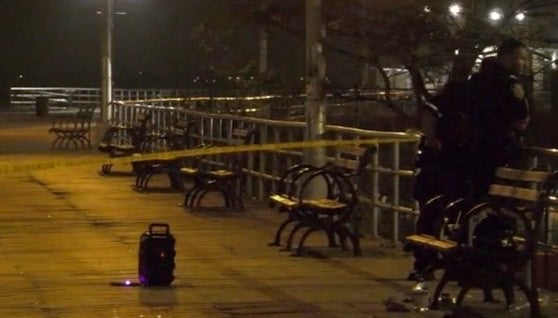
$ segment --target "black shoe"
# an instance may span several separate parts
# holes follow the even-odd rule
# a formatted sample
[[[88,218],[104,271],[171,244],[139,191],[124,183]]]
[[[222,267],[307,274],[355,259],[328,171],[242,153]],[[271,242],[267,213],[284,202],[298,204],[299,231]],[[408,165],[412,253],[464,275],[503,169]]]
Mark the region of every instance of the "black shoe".
[[[426,273],[422,273],[417,271],[413,271],[411,272],[410,272],[407,278],[407,281],[432,281],[436,279],[433,271],[427,271]]]
[[[406,280],[409,281],[419,281],[423,280],[421,273],[420,275],[417,271],[413,271],[411,272],[410,272]]]

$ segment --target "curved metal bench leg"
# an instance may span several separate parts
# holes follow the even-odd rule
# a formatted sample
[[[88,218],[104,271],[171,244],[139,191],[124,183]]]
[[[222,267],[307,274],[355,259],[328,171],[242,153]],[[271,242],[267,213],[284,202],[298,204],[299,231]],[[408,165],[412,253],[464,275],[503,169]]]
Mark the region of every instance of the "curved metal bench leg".
[[[148,186],[150,179],[155,175],[151,172],[146,172],[142,182],[141,187],[143,190],[147,190],[148,188]]]
[[[219,190],[219,191],[222,195],[225,205],[228,208],[234,208],[234,202],[229,194],[227,190],[223,189]]]
[[[60,136],[57,135],[55,139],[54,140],[51,145],[51,149],[56,149],[54,148],[58,149],[61,148],[61,141],[62,141]]]
[[[70,149],[70,141],[73,144],[74,148],[74,149],[78,149],[78,146],[75,140],[71,137],[67,137],[66,140],[66,147],[64,148],[69,149]]]
[[[302,222],[299,222],[291,231],[289,234],[285,248],[279,250],[282,251],[291,251],[293,239],[297,232],[302,228],[306,226],[307,225]]]
[[[357,257],[362,255],[362,252],[360,244],[360,237],[356,234],[351,233],[347,228],[342,225],[340,225],[335,228],[335,232],[341,237],[342,242],[343,250],[346,250],[346,245],[345,241],[347,237],[351,240],[351,242],[353,249],[353,256]]]
[[[185,208],[189,206],[189,201],[193,191],[195,190],[195,186],[194,184],[191,188],[185,191],[183,203],[183,207],[185,207]]]
[[[76,140],[80,143],[81,149],[85,149],[85,144],[83,139],[81,135],[77,136],[76,135],[75,140]]]
[[[330,216],[330,220],[329,221],[332,225],[326,232],[328,240],[328,247],[333,248],[333,247],[337,247],[339,246],[336,241],[335,238],[335,231],[334,229],[336,225],[335,224],[335,223]],[[342,237],[340,237],[341,245],[343,249],[344,242]]]
[[[83,136],[84,145],[85,144],[87,145],[87,149],[92,149],[92,147],[90,137],[86,136]]]
[[[75,140],[77,139],[73,137],[69,138],[71,139],[73,146],[74,144],[74,149],[80,149],[79,146],[78,141],[80,140]]]
[[[194,207],[197,197],[199,193],[202,189],[200,187],[196,186],[191,190],[189,197],[188,196],[187,206],[191,208]]]
[[[290,223],[297,221],[298,220],[291,216],[293,212],[288,212],[289,216],[286,220],[281,223],[276,232],[274,239],[275,240],[267,245],[269,246],[281,246],[280,242],[281,240],[281,234]]]
[[[65,149],[69,149],[69,145],[70,139],[66,136],[65,136],[61,139],[63,140],[61,144],[65,146],[64,147]]]
[[[112,169],[113,164],[107,163],[109,164],[103,164],[101,168],[102,174],[105,175],[109,175],[111,171],[111,167]]]
[[[135,187],[136,189],[140,189],[141,188],[142,180],[144,177],[144,171],[143,173],[142,169],[137,169],[136,167],[135,172],[136,176],[135,181]]]
[[[184,206],[187,207],[192,207],[194,202],[195,202],[195,198],[199,189],[197,186],[198,185],[194,185],[186,194],[184,202]]]
[[[202,189],[198,192],[198,196],[195,204],[195,208],[199,208],[203,199],[210,191],[206,189]]]
[[[313,226],[304,232],[299,241],[296,251],[292,256],[302,256],[303,254],[304,248],[304,244],[306,240],[309,236],[312,233],[320,229],[319,227]]]

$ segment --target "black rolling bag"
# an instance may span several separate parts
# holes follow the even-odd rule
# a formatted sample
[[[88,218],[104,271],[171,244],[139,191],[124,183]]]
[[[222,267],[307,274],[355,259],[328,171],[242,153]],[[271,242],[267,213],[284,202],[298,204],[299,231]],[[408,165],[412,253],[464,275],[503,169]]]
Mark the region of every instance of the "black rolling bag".
[[[141,235],[139,249],[139,277],[140,283],[144,286],[169,286],[175,278],[173,274],[175,266],[174,257],[175,259],[175,240],[173,236],[170,232],[168,224],[150,224],[149,230]]]

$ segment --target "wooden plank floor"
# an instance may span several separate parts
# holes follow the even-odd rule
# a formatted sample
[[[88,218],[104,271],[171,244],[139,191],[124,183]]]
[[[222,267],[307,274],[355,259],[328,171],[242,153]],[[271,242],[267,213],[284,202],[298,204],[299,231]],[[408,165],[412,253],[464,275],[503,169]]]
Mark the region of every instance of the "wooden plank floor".
[[[80,168],[47,170],[22,174],[0,175],[0,317],[403,317],[442,317],[444,312],[408,313],[387,313],[383,304],[385,298],[392,297],[399,301],[407,297],[412,284],[404,280],[413,260],[397,250],[381,247],[381,242],[365,239],[362,258],[352,258],[349,252],[319,248],[325,244],[321,235],[312,235],[309,245],[314,246],[329,258],[295,258],[268,245],[282,216],[258,203],[250,201],[245,211],[237,212],[217,208],[189,211],[179,206],[182,193],[137,193],[131,189],[132,177],[102,177],[97,174],[98,167],[86,166]],[[114,287],[109,283],[137,279],[137,253],[139,237],[151,222],[168,222],[177,240],[176,279],[171,288],[148,289],[137,287]],[[34,143],[27,143],[11,126],[9,133],[12,149],[4,149],[0,162],[24,162],[28,160],[101,156],[95,153],[53,152],[48,150],[49,137],[43,129],[23,126],[21,135],[33,136]],[[495,307],[487,307],[480,303],[479,293],[472,293],[466,303],[483,309],[487,317],[525,317],[525,311],[509,313]],[[549,303],[544,309],[551,313],[556,312],[555,295],[548,295]],[[26,147],[45,146],[30,157]],[[220,205],[219,197],[208,199],[207,205]],[[154,181],[163,187],[167,181],[162,177]],[[125,172],[130,167],[118,166]],[[3,137],[0,126],[0,144]]]

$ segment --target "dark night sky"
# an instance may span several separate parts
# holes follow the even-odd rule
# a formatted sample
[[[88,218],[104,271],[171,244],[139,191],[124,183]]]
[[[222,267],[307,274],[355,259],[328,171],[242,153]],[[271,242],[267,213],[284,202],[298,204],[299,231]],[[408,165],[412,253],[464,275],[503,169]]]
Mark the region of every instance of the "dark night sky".
[[[227,10],[233,0],[115,0],[116,11],[125,11],[128,15],[115,17],[113,65],[116,87],[191,87],[192,80],[197,74],[202,58],[190,36],[192,27],[203,21],[214,29],[236,28],[236,38],[240,44],[234,48],[234,53],[247,59],[257,59],[257,46],[255,29],[247,26]],[[97,87],[100,81],[100,17],[96,14],[104,0],[0,0],[0,87],[19,86],[78,86]],[[270,68],[292,81],[297,81],[304,71],[304,46],[302,39],[275,32],[270,39]],[[347,61],[345,57],[336,56],[333,63],[328,63],[328,73],[342,74],[348,78],[345,84],[358,80],[359,73],[354,63]]]
[[[1,86],[14,86],[31,85],[98,86],[100,75],[100,18],[96,13],[102,5],[103,0],[0,0],[0,76]],[[115,11],[126,11],[127,15],[115,17],[113,63],[115,82],[117,87],[128,87],[132,86],[187,87],[195,75],[200,60],[189,34],[193,26],[203,22],[218,28],[238,28],[238,38],[249,45],[240,46],[234,50],[251,58],[257,58],[257,46],[254,42],[255,32],[247,28],[242,30],[240,25],[226,9],[227,0],[116,0]],[[296,59],[300,61],[297,66],[302,72],[304,54],[301,50]],[[283,46],[280,39],[273,51],[274,56]],[[23,74],[23,79],[18,78],[19,74]]]

